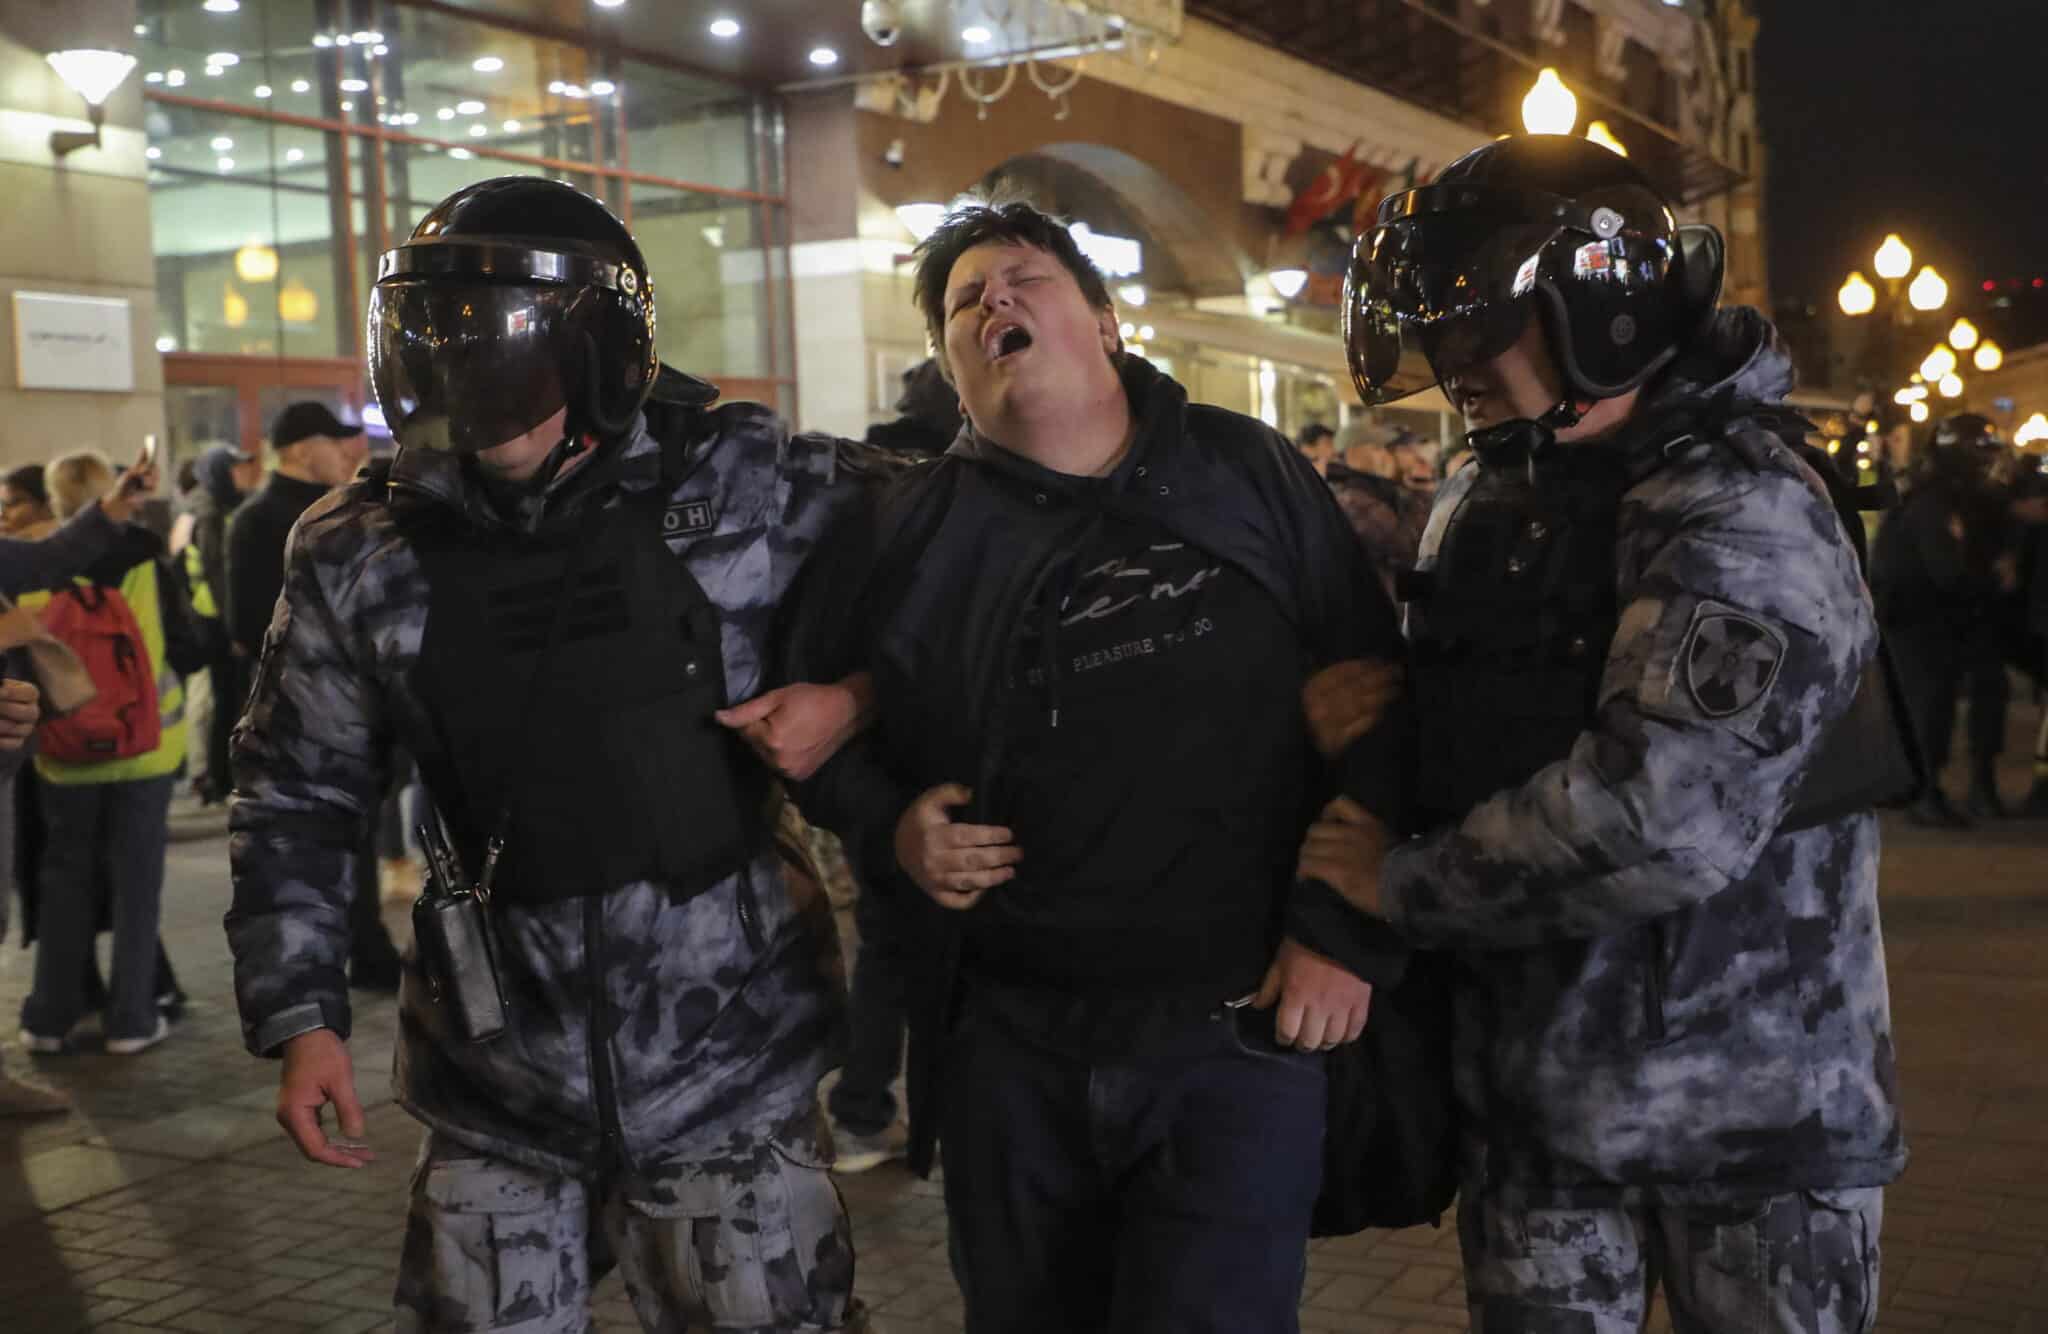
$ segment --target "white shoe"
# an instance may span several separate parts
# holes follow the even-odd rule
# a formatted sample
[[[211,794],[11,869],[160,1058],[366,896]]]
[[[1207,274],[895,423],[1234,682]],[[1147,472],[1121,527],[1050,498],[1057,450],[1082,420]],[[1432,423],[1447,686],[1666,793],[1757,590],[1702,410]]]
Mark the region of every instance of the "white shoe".
[[[36,1083],[0,1074],[0,1119],[15,1118],[28,1118],[66,1114],[71,1110],[71,1101],[65,1094]]]
[[[863,1173],[907,1156],[908,1136],[907,1129],[899,1120],[873,1135],[858,1135],[846,1130],[835,1122],[830,1126],[834,1153],[831,1171],[843,1174]]]
[[[62,1036],[48,1036],[37,1034],[24,1027],[19,1034],[20,1044],[24,1050],[34,1054],[55,1055],[67,1053],[71,1048],[67,1038]]]
[[[131,1038],[107,1039],[105,1047],[107,1053],[126,1056],[137,1054],[165,1040],[171,1032],[171,1023],[160,1012],[156,1017],[156,1026],[153,1032],[147,1036]]]

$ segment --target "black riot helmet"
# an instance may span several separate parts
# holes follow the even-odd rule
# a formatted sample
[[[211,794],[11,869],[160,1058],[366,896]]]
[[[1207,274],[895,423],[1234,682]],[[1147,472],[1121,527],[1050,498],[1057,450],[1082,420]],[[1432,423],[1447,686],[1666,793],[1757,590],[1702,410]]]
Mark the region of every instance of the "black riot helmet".
[[[1961,413],[1946,417],[1935,423],[1929,436],[1929,447],[1926,453],[1928,471],[1932,474],[1972,482],[1984,481],[2000,470],[2012,450],[1996,424],[1978,413]]]
[[[570,453],[586,434],[608,439],[628,430],[657,373],[654,298],[645,261],[626,227],[598,200],[564,183],[536,176],[509,176],[473,184],[448,197],[418,224],[407,243],[383,254],[369,304],[369,335],[372,383],[393,435],[401,446],[468,454],[523,435],[566,407],[565,439]]]
[[[1381,204],[1376,226],[1358,239],[1347,277],[1342,314],[1347,355],[1355,383],[1367,403],[1384,403],[1418,392],[1505,352],[1526,328],[1532,312],[1539,319],[1572,399],[1595,400],[1626,394],[1666,367],[1705,324],[1718,298],[1725,263],[1722,239],[1711,226],[1681,226],[1642,175],[1622,157],[1592,142],[1568,136],[1526,135],[1506,137],[1468,154],[1445,169],[1432,184],[1391,196]],[[1569,401],[1558,410],[1575,421]]]

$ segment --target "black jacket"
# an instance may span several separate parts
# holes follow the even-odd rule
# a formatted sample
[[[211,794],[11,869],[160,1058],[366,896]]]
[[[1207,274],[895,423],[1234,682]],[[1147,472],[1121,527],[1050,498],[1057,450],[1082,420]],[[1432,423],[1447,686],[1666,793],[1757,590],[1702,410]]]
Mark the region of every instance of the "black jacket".
[[[331,490],[326,485],[273,474],[235,510],[228,523],[226,570],[225,618],[230,639],[253,660],[259,653],[283,584],[286,540],[302,513]]]
[[[1080,542],[1088,518],[1037,469],[967,430],[942,459],[911,469],[841,527],[808,571],[782,639],[784,679],[829,681],[863,669],[875,673],[879,722],[797,791],[807,818],[844,836],[869,886],[889,894],[925,947],[912,952],[929,965],[911,1014],[913,1164],[929,1163],[931,1048],[950,1006],[958,922],[907,885],[893,863],[893,828],[916,794],[942,781],[964,781],[982,791],[1002,741],[987,724],[1013,634],[1043,580]],[[1112,504],[1236,568],[1269,595],[1296,630],[1306,657],[1315,664],[1403,652],[1395,613],[1322,480],[1279,433],[1241,415],[1188,403],[1184,389],[1141,359],[1131,358],[1122,375],[1140,427],[1134,447],[1108,481]],[[1406,954],[1392,936],[1319,884],[1293,888],[1283,912],[1286,933],[1378,984],[1397,978]],[[1399,709],[1342,757],[1343,788],[1392,825],[1399,826],[1410,717]],[[940,625],[919,622],[918,609],[975,584],[989,593],[962,620]],[[992,525],[1001,528],[1003,550],[1023,552],[997,585],[971,563]]]

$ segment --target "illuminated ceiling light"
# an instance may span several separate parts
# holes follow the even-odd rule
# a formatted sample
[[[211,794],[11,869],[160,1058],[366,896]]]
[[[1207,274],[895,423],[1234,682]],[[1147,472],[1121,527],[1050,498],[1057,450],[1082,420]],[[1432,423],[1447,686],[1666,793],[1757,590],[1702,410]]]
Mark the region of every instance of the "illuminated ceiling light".
[[[1129,322],[1122,322],[1119,327],[1119,333],[1121,337],[1127,340],[1132,339],[1136,334],[1136,324]]]
[[[457,103],[454,109],[456,113],[463,115],[478,115],[483,113],[486,108],[482,101],[469,99]]]
[[[436,116],[439,121],[451,121],[457,116],[454,107],[444,107],[437,109]]]
[[[708,26],[709,34],[720,39],[730,39],[740,34],[741,26],[738,22],[728,17],[721,17],[711,22]]]
[[[1876,290],[1859,271],[1851,271],[1838,293],[1838,303],[1843,312],[1851,316],[1867,315],[1875,306]]]
[[[915,240],[921,243],[936,230],[948,211],[946,205],[937,203],[912,203],[895,207],[896,215]]]
[[[303,79],[293,80],[290,86],[293,93],[303,94],[308,93],[311,89],[311,85],[309,81]]]
[[[1920,364],[1919,370],[1924,379],[1931,382],[1938,381],[1956,368],[1957,362],[1954,352],[1945,345],[1939,345]]]
[[[1932,266],[1923,266],[1908,289],[1909,300],[1916,310],[1929,311],[1939,309],[1947,300],[1948,286]]]
[[[1912,252],[1897,234],[1888,234],[1873,257],[1874,266],[1879,276],[1889,280],[1897,280],[1902,278],[1911,270]]]
[[[1298,296],[1305,287],[1309,276],[1305,269],[1281,269],[1271,271],[1268,275],[1268,280],[1278,294],[1284,298],[1291,300]]]
[[[378,57],[383,57],[389,54],[389,46],[380,42],[372,47],[372,55]]]
[[[318,313],[318,299],[312,290],[294,278],[280,291],[277,302],[279,315],[289,324],[311,324]]]
[[[162,155],[162,151],[160,147],[152,145],[145,149],[145,155],[146,159],[153,161],[161,159]]]
[[[562,94],[566,86],[561,80],[553,80],[547,86],[547,92],[551,94],[558,95]]]
[[[138,23],[133,26],[133,34],[140,37],[146,37],[148,33],[148,28],[146,24],[142,23]]]
[[[1958,375],[1951,373],[1942,377],[1938,385],[1938,389],[1941,395],[1946,398],[1956,398],[1961,396],[1964,390],[1964,383]]]
[[[305,155],[303,150],[295,147],[288,150],[285,155],[286,161],[292,163],[297,163],[303,160]]]
[[[962,40],[970,44],[985,44],[993,40],[993,34],[989,28],[983,25],[977,24],[963,29],[961,33]]]
[[[504,62],[501,58],[494,56],[484,56],[476,59],[472,64],[472,70],[481,73],[493,73],[501,71],[504,67]]]
[[[353,101],[346,99],[340,102],[340,109],[344,112],[353,112],[355,105]]]
[[[1866,440],[1859,440],[1856,445],[1856,452],[1860,455],[1867,455],[1870,451],[1870,443]]]
[[[217,159],[217,165],[219,172],[226,173],[232,172],[235,166],[235,162],[232,157],[222,156]]]
[[[417,125],[420,120],[420,114],[416,112],[408,111],[401,118],[402,122],[408,126]]]
[[[604,9],[617,9],[623,7],[627,0],[592,0],[596,7]]]
[[[275,279],[279,270],[279,258],[275,249],[259,243],[252,242],[243,246],[235,252],[233,262],[236,273],[243,281],[253,283],[268,282]]]
[[[1910,405],[1909,412],[1912,421],[1916,423],[1923,423],[1927,421],[1930,415],[1928,405],[1924,402],[1915,402]]]
[[[272,97],[274,92],[273,88],[267,84],[259,84],[253,90],[253,95],[259,99],[268,99]]]
[[[334,45],[334,39],[327,34],[314,34],[311,40],[314,47],[326,50]]]
[[[488,127],[481,123],[474,123],[470,125],[468,132],[471,137],[485,137],[488,133]]]
[[[1980,339],[1979,330],[1966,318],[1958,318],[1949,333],[1948,340],[1951,346],[1958,351],[1968,351],[1977,345]]]
[[[156,350],[161,354],[168,354],[177,351],[178,347],[177,339],[166,334],[157,338],[155,344]]]
[[[1144,286],[1140,284],[1127,284],[1118,288],[1118,296],[1125,304],[1135,307],[1143,307],[1147,300],[1147,292]]]
[[[1866,421],[1865,430],[1865,435],[1873,435],[1877,434],[1880,428],[1880,424],[1877,419],[1873,418]]]
[[[469,149],[457,147],[449,150],[449,156],[456,159],[465,160],[473,159],[475,155]]]
[[[333,39],[334,45],[341,47],[351,46],[354,40],[351,34],[336,34]]]
[[[1149,325],[1143,325],[1138,330],[1138,337],[1141,342],[1148,342],[1154,339],[1156,332],[1153,326]]]
[[[1826,452],[1832,456],[1838,454],[1842,443],[1840,439],[1831,438],[1827,441],[1826,448]]]
[[[813,48],[809,53],[808,59],[811,64],[822,68],[831,66],[839,62],[839,55],[833,48],[822,46]]]
[[[520,132],[522,127],[521,122],[515,119],[509,119],[504,121],[501,128],[505,134],[516,134]]]
[[[207,12],[217,14],[225,14],[237,12],[240,7],[239,0],[205,0],[201,8]]]
[[[240,63],[239,55],[231,52],[217,52],[209,54],[206,58],[206,63],[223,68],[234,67]]]
[[[383,40],[381,33],[374,31],[363,31],[359,30],[352,34],[354,41],[361,45],[372,45]]]
[[[145,83],[150,84],[159,84],[163,82],[164,76],[161,72],[155,71],[151,71],[145,74],[144,79]]]
[[[210,147],[217,152],[227,152],[233,148],[233,138],[224,135],[213,138],[210,142]]]
[[[589,92],[597,96],[608,96],[617,91],[616,84],[609,80],[595,80],[590,86]]]
[[[340,80],[339,87],[342,92],[357,93],[367,91],[369,86],[365,80],[354,78]]]
[[[1619,139],[1615,137],[1604,120],[1595,119],[1589,125],[1585,136],[1589,141],[1599,145],[1625,158],[1629,152]]]
[[[1973,363],[1977,370],[1988,373],[1998,370],[2003,362],[2002,348],[1994,341],[1986,339],[1977,347],[1973,359]]]
[[[186,81],[186,75],[183,70],[174,68],[166,72],[165,79],[165,85],[173,88],[183,86]]]
[[[1544,67],[1521,105],[1524,126],[1530,134],[1570,135],[1577,121],[1577,98],[1565,84],[1554,67]]]
[[[209,64],[204,67],[204,73],[209,77],[219,78],[223,73],[223,69],[219,66]]]

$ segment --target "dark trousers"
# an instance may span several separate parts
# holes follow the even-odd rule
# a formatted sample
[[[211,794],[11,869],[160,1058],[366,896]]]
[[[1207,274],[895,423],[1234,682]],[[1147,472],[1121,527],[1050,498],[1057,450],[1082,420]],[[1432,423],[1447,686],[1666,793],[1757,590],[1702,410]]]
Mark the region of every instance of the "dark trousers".
[[[1320,1181],[1326,1093],[1323,1059],[1274,1047],[1271,1012],[1221,1010],[1207,1020],[1197,1015],[1134,1057],[1089,1061],[1030,1042],[971,998],[945,1052],[941,1112],[944,1182],[954,1269],[966,1300],[966,1334],[1107,1334],[1294,1334],[1304,1277],[1309,1223]]]
[[[94,784],[43,783],[41,797],[48,836],[42,868],[43,887],[33,989],[23,1006],[22,1027],[45,1037],[65,1036],[86,1011],[82,980],[93,945],[101,882],[108,887],[113,931],[111,994],[103,1029],[109,1039],[147,1037],[155,1031],[158,932],[167,842],[167,816],[174,778],[166,777]]]
[[[849,997],[847,1050],[841,1076],[828,1098],[828,1110],[836,1123],[857,1135],[877,1135],[893,1123],[898,1109],[892,1087],[901,1067],[906,1018],[906,968],[901,935],[886,905],[864,887],[853,908],[860,942]]]
[[[1891,630],[1887,636],[1930,775],[1938,776],[1950,759],[1958,696],[1966,691],[1970,702],[1968,746],[1973,766],[1987,773],[2004,745],[2010,687],[1999,646],[1994,635],[1918,627],[1908,630]]]
[[[232,730],[241,717],[249,686],[244,659],[233,653],[224,632],[217,634],[208,668],[213,696],[213,700],[206,740],[207,752],[206,782],[211,795],[223,798],[233,789],[230,743]]]

